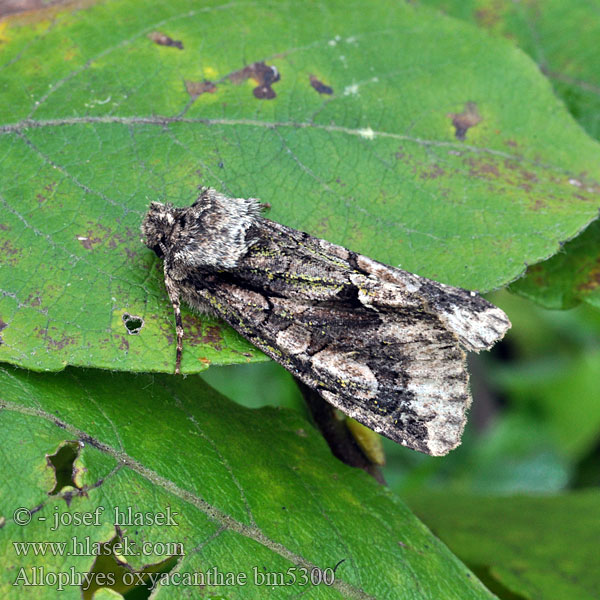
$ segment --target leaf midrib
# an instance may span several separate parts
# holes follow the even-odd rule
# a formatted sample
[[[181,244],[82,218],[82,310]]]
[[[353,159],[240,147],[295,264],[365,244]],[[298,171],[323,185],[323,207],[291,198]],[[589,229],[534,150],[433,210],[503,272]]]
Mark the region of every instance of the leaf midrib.
[[[282,544],[267,537],[259,528],[245,525],[192,493],[147,467],[123,451],[118,450],[102,442],[76,427],[43,410],[24,406],[8,401],[0,399],[0,410],[7,410],[28,416],[38,417],[47,421],[116,460],[150,482],[198,509],[210,519],[220,524],[224,528],[244,536],[258,543],[287,560],[308,570],[315,569],[323,569],[288,549]],[[332,586],[348,598],[360,600],[375,600],[375,597],[368,595],[362,590],[336,577]]]

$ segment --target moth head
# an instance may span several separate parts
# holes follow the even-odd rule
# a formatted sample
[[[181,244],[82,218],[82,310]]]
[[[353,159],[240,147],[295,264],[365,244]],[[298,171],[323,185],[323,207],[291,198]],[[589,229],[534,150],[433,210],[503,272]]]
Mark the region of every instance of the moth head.
[[[163,204],[159,202],[151,202],[149,209],[142,222],[141,229],[143,237],[142,241],[145,245],[156,253],[160,258],[164,258],[164,248],[169,247],[173,231],[176,221],[175,210],[173,206],[169,204]]]

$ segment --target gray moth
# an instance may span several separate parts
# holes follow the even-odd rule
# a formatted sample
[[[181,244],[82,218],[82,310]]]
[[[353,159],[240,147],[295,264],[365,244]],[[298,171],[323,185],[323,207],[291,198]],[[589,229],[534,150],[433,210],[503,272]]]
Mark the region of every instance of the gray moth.
[[[164,261],[164,282],[174,309],[177,335],[176,373],[180,372],[183,332],[180,308],[181,300],[200,313],[219,317],[331,404],[369,428],[405,446],[437,457],[446,454],[459,444],[471,401],[464,351],[488,350],[511,326],[505,313],[474,292],[442,284],[379,262],[329,242],[262,217],[262,204],[255,198],[230,198],[210,188],[204,188],[199,198],[189,207],[180,208],[152,201],[142,224],[143,242]]]

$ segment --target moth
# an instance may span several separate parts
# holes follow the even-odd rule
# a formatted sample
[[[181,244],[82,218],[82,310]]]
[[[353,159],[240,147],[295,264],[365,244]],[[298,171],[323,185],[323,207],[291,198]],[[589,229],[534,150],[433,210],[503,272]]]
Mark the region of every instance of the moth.
[[[464,352],[487,350],[502,337],[511,325],[505,313],[472,291],[445,285],[384,264],[326,241],[262,217],[263,205],[255,198],[231,198],[211,188],[203,188],[198,199],[190,207],[180,208],[152,201],[142,224],[143,242],[164,261],[164,281],[175,315],[177,342],[175,373],[180,373],[184,331],[179,307],[182,301],[198,312],[220,318],[309,387],[317,390],[326,401],[371,429],[403,445],[434,456],[443,456],[459,444],[471,400]]]

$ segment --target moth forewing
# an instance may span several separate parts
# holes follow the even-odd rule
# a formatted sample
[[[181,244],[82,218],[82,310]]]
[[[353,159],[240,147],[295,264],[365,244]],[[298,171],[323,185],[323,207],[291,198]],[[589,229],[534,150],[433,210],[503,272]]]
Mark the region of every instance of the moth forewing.
[[[183,209],[153,202],[141,226],[146,244],[165,259],[165,283],[176,312],[179,349],[183,334],[177,314],[179,298],[200,312],[217,315],[337,408],[364,425],[410,448],[439,457],[459,445],[470,401],[464,350],[485,350],[504,335],[510,324],[503,312],[473,292],[447,286],[383,264],[333,244],[260,217],[260,205],[256,199],[230,199],[212,189],[205,189],[193,205]],[[181,357],[178,351],[176,371]]]

